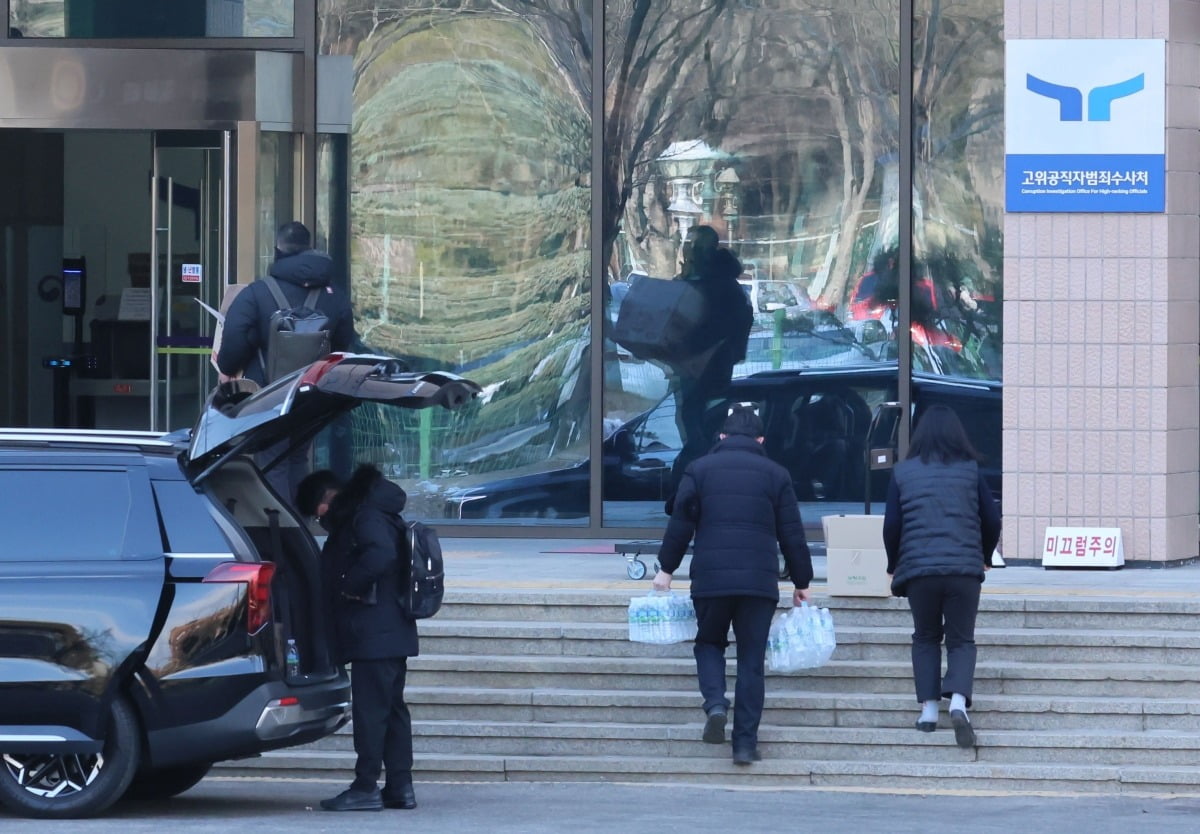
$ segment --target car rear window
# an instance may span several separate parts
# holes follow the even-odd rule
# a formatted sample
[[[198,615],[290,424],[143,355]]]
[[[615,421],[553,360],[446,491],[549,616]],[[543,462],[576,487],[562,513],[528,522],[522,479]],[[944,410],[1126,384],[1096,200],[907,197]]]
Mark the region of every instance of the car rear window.
[[[132,496],[129,475],[123,470],[22,469],[0,470],[0,527],[4,532],[5,545],[0,550],[0,560],[11,562],[26,561],[101,561],[121,558],[125,552],[127,531],[130,527]]]
[[[207,502],[185,481],[154,481],[153,486],[169,549],[173,553],[200,553],[213,554],[230,552],[230,545],[209,512]]]

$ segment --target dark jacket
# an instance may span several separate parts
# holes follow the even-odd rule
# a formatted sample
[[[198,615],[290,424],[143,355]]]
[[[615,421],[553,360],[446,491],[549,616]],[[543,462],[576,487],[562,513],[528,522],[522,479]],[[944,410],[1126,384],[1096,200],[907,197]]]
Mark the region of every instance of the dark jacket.
[[[338,662],[417,656],[419,651],[417,624],[402,613],[397,594],[408,578],[408,561],[400,555],[406,553],[407,545],[400,514],[406,504],[406,493],[397,485],[383,478],[377,471],[368,470],[356,474],[334,500],[324,520],[330,534],[322,553],[322,574],[327,603],[333,624],[335,654]]]
[[[688,465],[675,497],[673,510],[658,557],[661,568],[671,574],[677,570],[694,535],[695,545],[690,571],[692,597],[709,597],[747,595],[779,600],[778,553],[782,550],[791,580],[797,588],[807,588],[812,578],[812,565],[796,498],[788,471],[768,458],[761,445],[753,438],[732,434],[717,444],[711,452]]]
[[[705,300],[705,315],[702,326],[696,329],[689,340],[689,349],[695,355],[718,345],[708,364],[708,368],[721,371],[728,383],[728,374],[734,365],[746,357],[749,333],[753,324],[753,311],[745,292],[737,280],[742,272],[741,264],[728,249],[718,248],[711,257],[695,265],[696,274],[685,277],[701,292]]]
[[[893,574],[892,591],[897,596],[905,596],[907,583],[913,579],[928,576],[971,576],[983,580],[985,563],[990,566],[993,552],[999,540],[1001,518],[989,488],[974,461],[935,462],[925,463],[918,459],[908,459],[895,467],[889,489],[883,529],[884,544],[888,555],[888,572]]]
[[[315,287],[322,288],[316,303],[317,309],[329,318],[331,347],[335,351],[355,350],[359,342],[354,327],[350,301],[344,292],[331,284],[333,263],[328,255],[311,249],[296,254],[281,257],[273,263],[269,273],[278,280],[282,292],[293,307],[302,306],[309,291]],[[256,280],[235,297],[226,314],[217,361],[222,373],[233,377],[240,373],[261,385],[266,380],[259,360],[259,350],[265,355],[268,341],[270,320],[278,306],[268,286],[261,280]]]

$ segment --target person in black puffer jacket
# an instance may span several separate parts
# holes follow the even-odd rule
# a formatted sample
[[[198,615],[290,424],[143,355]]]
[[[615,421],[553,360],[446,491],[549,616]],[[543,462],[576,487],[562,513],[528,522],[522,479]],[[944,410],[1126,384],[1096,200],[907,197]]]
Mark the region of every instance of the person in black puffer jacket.
[[[753,324],[753,312],[746,293],[738,281],[743,266],[729,249],[720,246],[718,233],[710,226],[701,225],[690,228],[684,247],[685,257],[681,273],[677,279],[691,282],[704,298],[704,318],[687,339],[687,356],[680,357],[680,363],[673,363],[677,423],[684,445],[673,463],[666,512],[671,515],[672,499],[688,464],[707,452],[713,443],[712,428],[705,432],[705,416],[710,403],[724,396],[732,378],[734,366],[746,358],[749,334]]]
[[[977,654],[974,633],[982,583],[999,540],[1001,521],[998,509],[977,464],[977,456],[958,417],[949,407],[938,405],[930,407],[919,419],[912,436],[907,459],[895,467],[888,492],[883,532],[894,596],[908,596],[914,627],[911,655],[916,695],[923,708],[915,726],[922,732],[933,732],[937,726],[939,700],[950,697],[950,714],[959,747],[972,748],[976,738],[968,717]],[[941,641],[945,637],[947,661],[945,677],[941,676]]]
[[[419,655],[418,625],[404,614],[399,602],[399,590],[408,582],[408,561],[401,558],[407,547],[402,516],[407,494],[372,466],[362,465],[334,497],[321,521],[330,534],[322,553],[322,577],[334,630],[334,646],[337,663],[351,663],[354,745],[357,756],[354,781],[346,791],[320,803],[325,810],[376,810],[383,807],[416,808],[411,772],[413,760],[410,713],[403,698],[408,658]],[[387,773],[382,794],[377,786],[381,770]]]
[[[715,449],[686,467],[658,557],[661,569],[652,582],[655,589],[667,591],[694,535],[696,541],[690,570],[691,590],[699,626],[693,650],[706,718],[703,741],[722,744],[729,703],[725,689],[725,652],[731,623],[737,643],[737,671],[732,738],[733,762],[744,765],[758,760],[757,735],[764,702],[764,670],[768,631],[779,600],[778,554],[781,549],[794,590],[793,601],[796,606],[809,598],[807,589],[814,572],[791,479],[786,469],[770,460],[762,448],[764,424],[751,407],[735,406],[726,420]]]

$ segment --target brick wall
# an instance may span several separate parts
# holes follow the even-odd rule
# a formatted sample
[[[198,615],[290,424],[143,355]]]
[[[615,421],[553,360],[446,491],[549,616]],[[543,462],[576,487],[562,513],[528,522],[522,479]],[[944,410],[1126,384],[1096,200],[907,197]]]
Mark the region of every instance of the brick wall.
[[[1005,0],[1006,38],[1162,38],[1167,40],[1167,201],[1165,214],[1008,214],[1005,222],[1004,301],[1004,554],[1012,558],[1038,558],[1045,526],[1120,526],[1128,561],[1172,561],[1196,557],[1200,495],[1200,159],[1200,2],[1187,0]]]

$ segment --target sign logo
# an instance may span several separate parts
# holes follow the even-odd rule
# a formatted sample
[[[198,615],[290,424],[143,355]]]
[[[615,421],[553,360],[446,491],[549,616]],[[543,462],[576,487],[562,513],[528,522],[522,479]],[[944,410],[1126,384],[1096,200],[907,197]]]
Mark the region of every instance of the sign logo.
[[[1143,73],[1129,79],[1115,84],[1092,88],[1088,94],[1088,121],[1111,121],[1111,102],[1143,91],[1145,84],[1145,74]],[[1060,121],[1082,121],[1082,90],[1076,87],[1055,84],[1041,79],[1031,74],[1026,74],[1026,88],[1036,94],[1057,100],[1060,105]]]
[[[1162,212],[1165,207],[1165,154],[1166,66],[1165,41],[1158,39],[1012,39],[1005,43],[1005,204],[1008,212]]]

